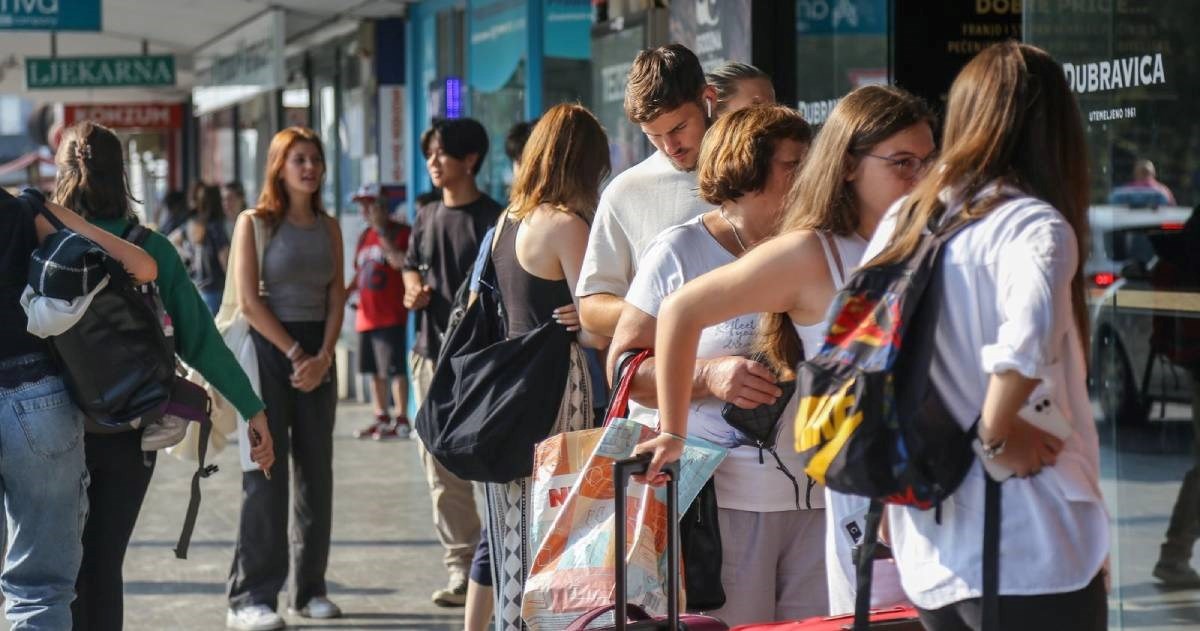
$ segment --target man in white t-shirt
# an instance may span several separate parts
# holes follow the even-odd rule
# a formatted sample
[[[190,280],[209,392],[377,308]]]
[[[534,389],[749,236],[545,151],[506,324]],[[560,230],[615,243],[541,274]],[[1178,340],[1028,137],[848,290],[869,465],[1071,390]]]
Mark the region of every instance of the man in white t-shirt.
[[[580,319],[585,330],[612,338],[639,259],[654,237],[669,227],[685,222],[710,208],[698,196],[695,170],[702,138],[711,121],[716,97],[714,89],[706,84],[704,73],[694,53],[678,43],[640,52],[629,71],[624,107],[630,120],[639,126],[656,149],[653,155],[615,177],[602,194],[591,231],[576,292],[580,299]]]

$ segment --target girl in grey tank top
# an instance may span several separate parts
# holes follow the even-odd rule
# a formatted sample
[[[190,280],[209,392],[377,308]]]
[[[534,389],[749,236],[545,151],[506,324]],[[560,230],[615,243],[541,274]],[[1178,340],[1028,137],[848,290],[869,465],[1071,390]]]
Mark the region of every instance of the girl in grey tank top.
[[[324,217],[319,217],[312,225],[300,227],[282,219],[265,250],[261,273],[268,293],[266,300],[272,312],[282,322],[308,322],[325,320],[327,313],[328,288],[334,273],[332,245]]]

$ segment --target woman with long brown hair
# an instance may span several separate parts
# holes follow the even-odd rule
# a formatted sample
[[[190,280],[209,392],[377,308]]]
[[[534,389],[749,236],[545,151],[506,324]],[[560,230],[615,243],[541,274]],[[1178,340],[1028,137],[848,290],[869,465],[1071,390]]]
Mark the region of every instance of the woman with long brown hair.
[[[122,568],[125,554],[155,467],[157,452],[142,451],[142,430],[115,433],[89,421],[84,441],[90,483],[86,491],[90,508],[82,534],[83,556],[76,583],[77,598],[72,604],[73,628],[91,631],[120,630],[123,626]],[[192,282],[174,246],[161,233],[147,232],[142,245],[158,266],[157,291],[171,320],[176,354],[219,390],[264,438],[263,445],[254,451],[254,460],[266,469],[272,465],[271,439],[264,405],[215,328],[211,314]],[[53,199],[75,210],[97,228],[117,237],[129,234],[138,222],[131,208],[121,141],[111,129],[85,120],[65,130],[56,158],[57,174]]]
[[[345,298],[341,232],[337,221],[325,211],[320,199],[325,163],[321,139],[309,128],[292,127],[277,133],[270,144],[263,189],[256,207],[239,216],[232,244],[238,304],[250,326],[258,361],[262,397],[269,409],[277,462],[269,477],[257,472],[243,473],[243,500],[238,536],[228,587],[230,606],[226,624],[234,629],[257,630],[283,628],[284,624],[276,611],[278,595],[289,575],[288,501],[289,497],[288,453],[292,455],[294,486],[289,609],[298,616],[321,619],[340,616],[340,609],[326,598],[325,574],[329,555],[332,508],[332,440],[337,392],[333,377],[333,354],[342,321]],[[257,234],[267,237],[261,267],[257,263]]]
[[[563,369],[568,373],[568,381],[551,434],[589,427],[592,420],[591,387],[581,344],[601,349],[608,341],[580,329],[573,289],[578,279],[601,184],[610,170],[606,136],[596,117],[580,105],[560,104],[547,111],[535,126],[523,152],[520,171],[513,184],[510,204],[500,219],[493,238],[491,258],[507,320],[508,337],[523,335],[553,320],[574,334],[578,344],[572,344]],[[528,532],[529,478],[503,484],[487,483],[488,535],[492,559],[496,631],[522,630],[520,594],[532,560],[531,543],[523,538]],[[531,454],[516,454],[512,457],[530,458]]]
[[[935,152],[931,114],[919,99],[895,87],[867,86],[843,96],[819,132],[791,192],[776,236],[763,242],[732,263],[693,280],[669,297],[659,310],[656,333],[657,400],[660,413],[660,436],[637,447],[639,452],[653,452],[652,473],[679,456],[688,427],[689,400],[692,395],[698,344],[703,329],[747,313],[764,313],[756,344],[780,379],[789,379],[802,355],[817,353],[823,340],[825,314],[837,290],[853,270],[886,209],[912,188]],[[866,502],[825,491],[825,557],[830,609],[839,614],[854,607],[851,521],[865,525]],[[884,567],[876,575],[876,603],[887,604],[902,599]],[[773,401],[776,395],[763,399],[762,387],[729,395],[728,402],[748,410]],[[779,445],[792,445],[794,402],[782,414]],[[753,375],[730,374],[726,388],[750,382]]]
[[[927,180],[890,211],[866,252],[872,266],[902,260],[915,251],[928,227],[973,221],[945,244],[939,272],[944,289],[931,368],[932,383],[964,430],[976,422],[982,464],[1015,474],[1002,485],[999,567],[999,628],[1030,630],[1101,630],[1108,626],[1103,566],[1109,551],[1108,517],[1099,488],[1098,439],[1086,386],[1085,353],[1088,325],[1082,273],[1088,233],[1088,180],[1084,134],[1078,108],[1059,64],[1040,48],[1008,41],[988,47],[967,64],[950,88],[942,154]],[[894,506],[888,508],[891,541],[906,591],[921,611],[922,623],[931,631],[981,629],[981,562],[985,468],[977,465],[943,506],[940,523],[934,512]],[[1071,432],[1065,441],[1027,422],[1022,408],[1031,397],[1050,401]]]

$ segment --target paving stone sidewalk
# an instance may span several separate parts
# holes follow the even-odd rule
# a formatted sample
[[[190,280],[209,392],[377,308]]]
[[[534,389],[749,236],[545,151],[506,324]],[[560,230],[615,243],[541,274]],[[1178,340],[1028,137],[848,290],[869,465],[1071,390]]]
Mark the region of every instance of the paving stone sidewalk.
[[[331,559],[327,577],[330,597],[345,611],[345,618],[318,624],[284,613],[290,629],[417,629],[433,631],[461,631],[462,609],[441,609],[430,602],[430,593],[447,580],[432,525],[429,495],[412,441],[379,443],[354,439],[353,431],[369,419],[370,407],[346,402],[339,406],[335,438],[335,492]],[[125,629],[129,631],[223,629],[226,610],[225,582],[230,568],[238,518],[241,487],[236,445],[232,445],[214,459],[222,470],[203,483],[204,497],[188,560],[176,560],[173,553],[187,502],[192,468],[170,456],[162,454],[125,562]],[[286,595],[280,595],[281,612],[286,608]]]

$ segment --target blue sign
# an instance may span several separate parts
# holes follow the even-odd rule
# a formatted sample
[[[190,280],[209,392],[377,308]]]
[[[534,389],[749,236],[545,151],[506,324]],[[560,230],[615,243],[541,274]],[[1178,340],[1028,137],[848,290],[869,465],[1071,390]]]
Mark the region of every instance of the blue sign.
[[[874,35],[887,33],[888,8],[886,0],[796,0],[796,29],[799,36],[841,34]]]
[[[0,30],[45,30],[68,31],[101,31],[101,0],[0,0]]]
[[[503,87],[512,77],[525,53],[526,43],[526,5],[522,0],[473,0],[470,5],[469,39],[471,48],[468,58],[468,76],[471,87],[482,92],[493,92]]]

